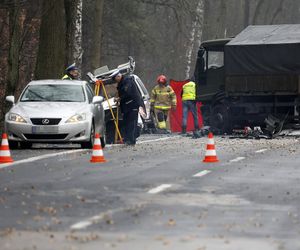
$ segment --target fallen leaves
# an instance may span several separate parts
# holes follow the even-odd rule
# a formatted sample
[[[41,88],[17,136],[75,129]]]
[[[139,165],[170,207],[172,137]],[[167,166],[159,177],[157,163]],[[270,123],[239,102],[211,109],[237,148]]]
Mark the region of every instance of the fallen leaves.
[[[168,223],[166,224],[169,226],[175,226],[176,225],[176,221],[173,219],[169,219]]]
[[[37,210],[40,212],[46,213],[50,215],[55,215],[57,214],[57,210],[55,208],[48,206],[50,207],[45,206],[47,207],[43,207],[37,206]]]
[[[4,204],[6,200],[6,198],[2,197],[0,197],[0,203]]]
[[[100,238],[101,237],[97,234],[91,233],[92,234],[84,235],[78,235],[74,234],[66,235],[66,239],[70,241],[76,241],[82,243],[86,243],[92,241],[99,240]]]
[[[0,237],[6,237],[12,234],[14,233],[12,232],[16,231],[12,228],[7,228],[1,231],[0,232]]]

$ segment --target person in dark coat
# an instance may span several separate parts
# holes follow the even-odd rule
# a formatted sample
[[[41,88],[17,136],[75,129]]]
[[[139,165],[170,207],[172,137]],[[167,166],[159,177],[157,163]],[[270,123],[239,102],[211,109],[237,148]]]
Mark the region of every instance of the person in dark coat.
[[[136,143],[137,127],[139,108],[144,106],[143,100],[141,95],[137,88],[136,84],[134,82],[133,78],[129,76],[124,76],[117,70],[111,74],[111,78],[118,83],[117,87],[120,104],[121,111],[123,115],[123,120],[125,124],[125,131],[124,140],[125,144],[130,145],[135,145]]]

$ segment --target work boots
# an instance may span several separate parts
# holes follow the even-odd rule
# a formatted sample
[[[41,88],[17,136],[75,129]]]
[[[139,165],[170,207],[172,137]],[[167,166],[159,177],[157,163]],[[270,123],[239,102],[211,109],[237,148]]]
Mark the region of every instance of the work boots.
[[[196,128],[193,132],[193,134],[192,138],[196,139],[201,137],[201,133],[199,129],[200,128]]]
[[[182,132],[179,134],[185,135],[186,133],[186,127],[182,127]]]

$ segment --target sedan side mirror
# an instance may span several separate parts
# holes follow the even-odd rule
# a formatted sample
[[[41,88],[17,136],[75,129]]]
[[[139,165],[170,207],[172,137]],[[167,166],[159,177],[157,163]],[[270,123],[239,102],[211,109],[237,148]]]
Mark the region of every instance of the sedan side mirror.
[[[15,97],[13,96],[6,96],[6,101],[11,102],[9,103],[15,104]]]
[[[92,102],[94,104],[100,103],[104,101],[104,97],[100,96],[94,96]]]

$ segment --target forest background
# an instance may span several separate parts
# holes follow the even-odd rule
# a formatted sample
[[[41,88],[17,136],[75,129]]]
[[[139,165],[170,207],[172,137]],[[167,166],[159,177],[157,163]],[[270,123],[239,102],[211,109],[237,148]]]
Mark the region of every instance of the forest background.
[[[82,79],[86,78],[86,73],[104,65],[113,68],[128,61],[128,56],[132,56],[136,62],[136,73],[143,81],[149,90],[154,86],[156,77],[160,74],[164,74],[170,79],[182,80],[189,78],[193,74],[198,47],[203,40],[230,37],[234,36],[249,25],[276,24],[291,24],[300,22],[300,0],[295,0],[0,0],[0,124],[8,107],[5,101],[5,96],[12,95],[19,96],[22,90],[31,79],[56,79],[61,78],[67,65],[76,62],[80,69]]]

